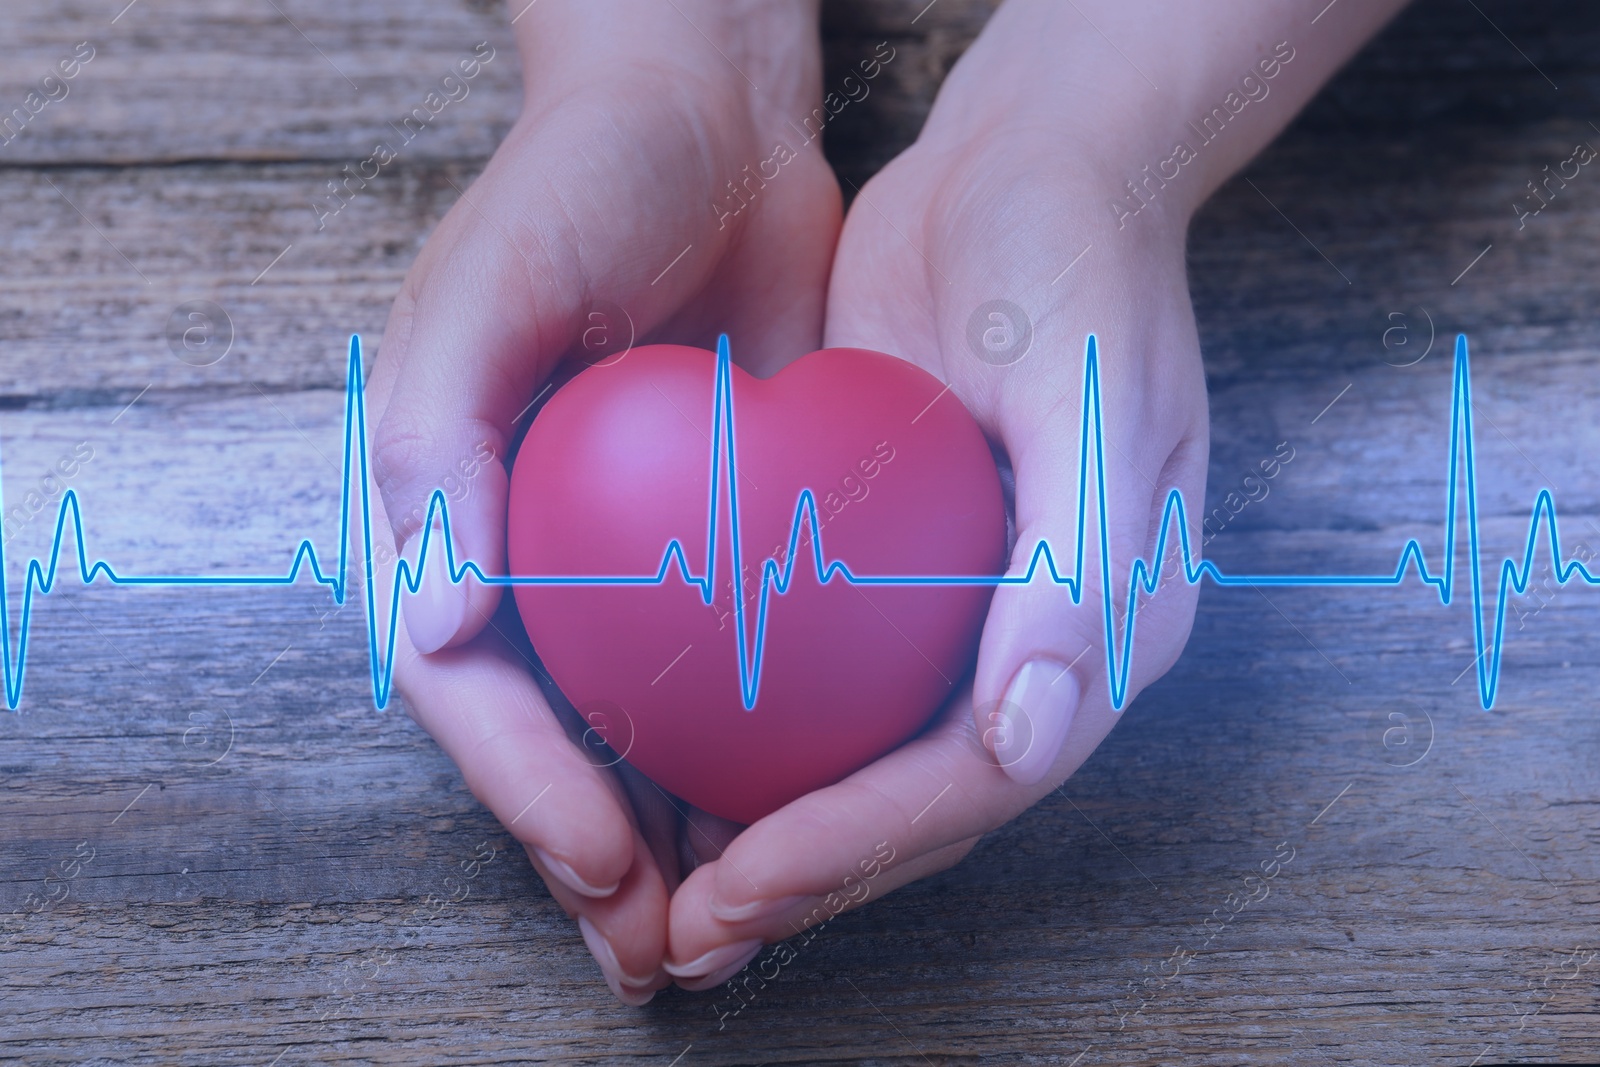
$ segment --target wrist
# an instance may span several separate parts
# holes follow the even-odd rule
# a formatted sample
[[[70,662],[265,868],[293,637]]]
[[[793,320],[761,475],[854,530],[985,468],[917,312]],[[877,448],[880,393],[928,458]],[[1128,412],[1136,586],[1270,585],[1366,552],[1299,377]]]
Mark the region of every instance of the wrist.
[[[1403,0],[1368,0],[1316,26],[1277,0],[1219,0],[1203,5],[1174,5],[1154,14],[1149,6],[1117,0],[1007,0],[950,75],[927,126],[946,139],[973,139],[994,125],[1007,125],[1074,146],[1104,181],[1104,214],[1125,229],[1135,214],[1142,226],[1153,215],[1184,223],[1209,195],[1269,142],[1341,63],[1403,4]]]
[[[1077,5],[1008,0],[952,71],[923,130],[923,141],[1024,155],[1039,154],[1071,167],[1070,183],[1081,196],[1093,194],[1098,218],[1116,221],[1111,205],[1125,196],[1145,226],[1153,216],[1181,229],[1221,178],[1210,173],[1234,165],[1217,146],[1209,146],[1206,175],[1196,176],[1198,157],[1162,178],[1159,172],[1179,141],[1196,139],[1185,123],[1192,99],[1200,99],[1198,61],[1159,62],[1160,37],[1146,33],[1121,50],[1108,45],[1104,33],[1118,31],[1089,0]]]
[[[587,0],[581,5],[544,3],[524,8],[525,0],[511,0],[514,33],[523,65],[525,99],[529,105],[582,88],[640,79],[658,84],[669,82],[717,95],[735,94],[741,99],[787,103],[801,93],[819,91],[821,65],[818,15],[820,0],[678,0],[665,4],[649,0]]]
[[[1190,218],[1209,192],[1192,172],[1160,177],[1161,164],[1172,152],[1170,139],[1130,137],[1127,131],[1139,129],[1132,121],[1121,121],[1108,109],[1091,116],[1055,104],[1036,93],[1025,99],[998,99],[993,109],[982,113],[968,104],[959,115],[931,116],[911,153],[926,157],[919,166],[933,173],[966,175],[966,181],[951,183],[958,189],[980,181],[994,196],[1031,201],[1042,196],[1054,202],[1057,219],[1065,209],[1085,244],[1115,238],[1122,248],[1130,231],[1147,255],[1174,249],[1180,257]]]

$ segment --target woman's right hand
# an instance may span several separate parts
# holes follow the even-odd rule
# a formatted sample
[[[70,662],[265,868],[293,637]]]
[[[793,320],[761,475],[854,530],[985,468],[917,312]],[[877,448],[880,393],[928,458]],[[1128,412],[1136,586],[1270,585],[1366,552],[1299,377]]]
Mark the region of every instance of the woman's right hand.
[[[729,333],[737,362],[761,375],[820,346],[828,274],[840,222],[839,190],[815,140],[735,199],[729,185],[771,168],[775,141],[796,142],[790,122],[812,113],[821,95],[816,0],[672,0],[592,0],[584,4],[530,4],[515,20],[525,79],[525,110],[506,140],[427,241],[393,306],[367,390],[375,486],[373,544],[387,543],[414,565],[431,494],[447,489],[456,562],[474,561],[486,575],[504,574],[509,445],[517,422],[562,360],[628,338],[712,347],[718,333]],[[524,846],[555,897],[580,926],[614,993],[637,1004],[664,985],[668,896],[699,856],[716,856],[732,830],[690,811],[630,770],[602,767],[572,740],[585,725],[554,710],[513,639],[514,611],[501,614],[503,588],[449,581],[436,527],[419,595],[406,595],[394,655],[395,682],[411,713],[460,767],[471,790]],[[379,550],[374,561],[377,603],[387,606],[394,582],[393,553]]]

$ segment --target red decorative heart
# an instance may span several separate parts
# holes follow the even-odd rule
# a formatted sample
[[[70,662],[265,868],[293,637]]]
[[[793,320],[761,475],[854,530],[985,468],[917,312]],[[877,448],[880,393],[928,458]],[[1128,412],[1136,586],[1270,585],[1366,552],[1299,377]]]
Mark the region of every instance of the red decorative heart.
[[[818,583],[810,523],[803,524],[790,587],[770,595],[763,646],[755,656],[763,563],[784,564],[802,490],[814,493],[825,563],[842,562],[853,576],[997,575],[1004,563],[1005,519],[995,462],[975,421],[941,382],[903,360],[864,349],[827,349],[806,355],[766,381],[730,367],[747,650],[759,682],[754,709],[745,708],[734,606],[729,463],[719,464],[714,599],[683,579],[677,555],[659,585],[519,585],[514,593],[532,642],[561,690],[632,764],[674,795],[717,815],[747,824],[805,793],[838,781],[912,737],[947,699],[972,663],[992,586],[853,585],[840,574]],[[508,557],[517,576],[656,577],[672,540],[695,580],[706,576],[716,414],[717,356],[699,348],[659,345],[635,349],[615,364],[590,367],[560,389],[536,417],[517,458],[511,484]]]

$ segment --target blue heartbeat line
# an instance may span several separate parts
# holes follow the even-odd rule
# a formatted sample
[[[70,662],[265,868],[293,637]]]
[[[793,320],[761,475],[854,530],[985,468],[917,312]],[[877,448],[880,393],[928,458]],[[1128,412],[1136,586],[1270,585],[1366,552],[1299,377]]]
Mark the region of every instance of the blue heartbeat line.
[[[0,626],[5,638],[4,678],[6,706],[14,711],[21,701],[35,593],[48,596],[56,584],[67,518],[73,521],[78,573],[86,586],[102,576],[113,585],[175,587],[277,587],[294,585],[305,571],[342,606],[349,591],[352,488],[358,484],[368,645],[374,703],[384,709],[391,694],[396,633],[402,593],[418,593],[435,527],[445,539],[445,564],[453,584],[470,576],[489,586],[655,586],[664,584],[674,568],[708,606],[713,602],[719,532],[716,518],[724,483],[728,494],[732,573],[743,574],[730,351],[726,335],[719,339],[715,380],[705,576],[694,576],[680,539],[670,540],[654,575],[534,576],[486,575],[474,561],[456,562],[446,497],[441,489],[431,494],[416,566],[398,559],[383,628],[375,595],[364,379],[360,338],[352,336],[348,364],[337,573],[324,573],[311,539],[300,540],[286,574],[120,576],[104,559],[89,564],[77,492],[67,489],[60,506],[47,564],[34,557],[28,563],[14,648],[3,549],[0,553]],[[1417,539],[1407,540],[1391,573],[1331,575],[1228,575],[1211,562],[1194,559],[1181,492],[1174,487],[1166,496],[1152,561],[1164,560],[1174,527],[1177,532],[1184,581],[1194,585],[1207,578],[1220,587],[1377,587],[1402,585],[1410,571],[1448,607],[1454,594],[1459,479],[1464,472],[1478,688],[1482,707],[1491,709],[1498,689],[1507,595],[1526,591],[1541,530],[1547,535],[1559,585],[1576,576],[1592,586],[1600,582],[1579,560],[1563,561],[1554,499],[1548,487],[1537,492],[1521,562],[1510,556],[1501,561],[1490,644],[1485,644],[1483,571],[1480,550],[1468,348],[1464,334],[1456,342],[1442,574],[1431,573]],[[1080,440],[1077,547],[1071,575],[1062,575],[1047,541],[1036,544],[1022,573],[999,575],[855,575],[843,561],[825,558],[815,496],[809,488],[799,492],[783,566],[769,556],[762,565],[753,649],[747,637],[744,597],[734,597],[741,693],[746,710],[756,707],[771,595],[787,593],[794,578],[802,530],[810,526],[812,567],[820,585],[838,578],[859,586],[1027,586],[1042,572],[1081,605],[1084,593],[1086,508],[1090,450],[1093,445],[1100,575],[1113,575],[1107,527],[1101,396],[1096,337],[1087,338]],[[1162,579],[1161,568],[1139,557],[1131,563],[1123,633],[1117,638],[1112,581],[1100,582],[1110,696],[1116,711],[1125,707],[1140,592],[1154,596]],[[388,634],[380,655],[380,632]]]

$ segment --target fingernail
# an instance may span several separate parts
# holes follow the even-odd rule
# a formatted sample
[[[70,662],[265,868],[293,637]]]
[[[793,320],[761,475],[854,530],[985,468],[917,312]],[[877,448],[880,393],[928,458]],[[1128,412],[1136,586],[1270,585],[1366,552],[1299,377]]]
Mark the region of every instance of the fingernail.
[[[761,948],[762,941],[758,939],[749,939],[723,945],[686,964],[676,965],[670,962],[664,962],[663,967],[668,973],[681,980],[698,981],[726,970],[730,973],[738,968],[732,966],[736,960],[740,968]]]
[[[579,916],[578,923],[581,935],[592,954],[601,967],[609,984],[613,984],[614,991],[619,988],[648,986],[653,980],[654,975],[641,977],[628,974],[623,970],[610,943],[586,916]]]
[[[737,956],[703,977],[684,976],[678,979],[677,984],[686,991],[703,991],[720,985],[745,968],[758,953],[763,946],[761,941],[738,942],[727,946],[717,952],[731,951],[737,949],[744,949]],[[707,953],[708,957],[717,953]]]
[[[608,986],[616,997],[623,1003],[629,1006],[643,1006],[652,1000],[656,990],[645,987],[634,987],[620,982],[608,974],[606,980]]]
[[[420,653],[429,654],[446,646],[462,628],[468,604],[465,587],[451,582],[446,549],[447,541],[442,528],[435,528],[428,535],[427,560],[422,562],[423,572],[420,586],[416,595],[403,590],[403,607],[407,633],[413,645]]]
[[[758,900],[739,905],[727,905],[714,895],[708,903],[708,909],[715,918],[722,922],[731,924],[748,922],[773,917],[795,906],[808,898],[802,895],[793,895],[767,900]]]
[[[1028,661],[1019,669],[1006,690],[999,713],[1012,719],[1008,729],[988,733],[995,757],[1006,775],[1019,784],[1032,785],[1044,779],[1054,765],[1079,705],[1081,694],[1078,681],[1067,665],[1053,659],[1037,658]]]
[[[600,899],[608,897],[615,893],[620,885],[620,881],[607,886],[596,886],[582,879],[572,866],[556,858],[541,848],[532,846],[539,860],[557,880],[574,891],[586,897]]]

